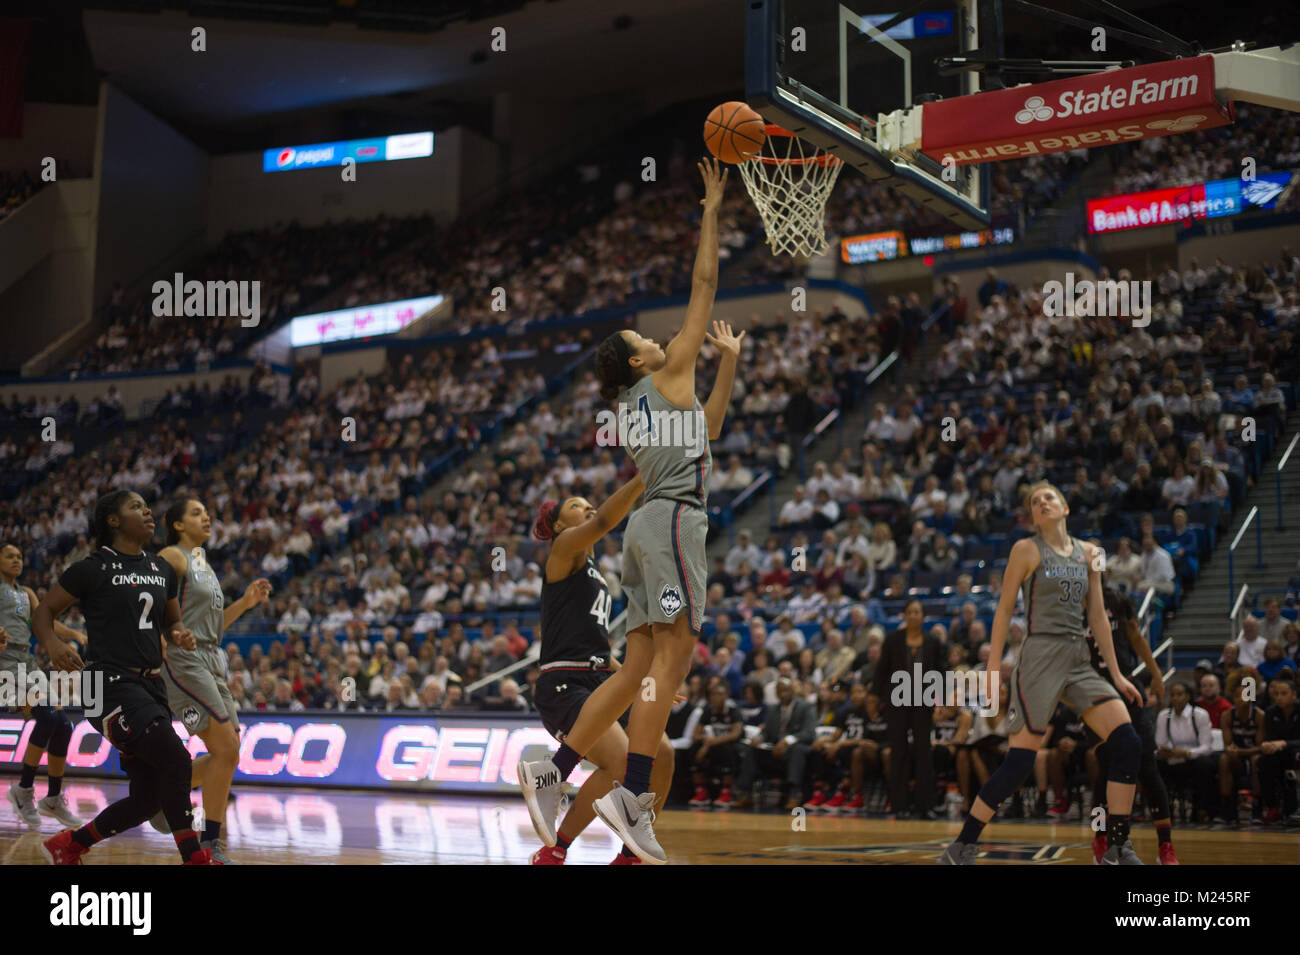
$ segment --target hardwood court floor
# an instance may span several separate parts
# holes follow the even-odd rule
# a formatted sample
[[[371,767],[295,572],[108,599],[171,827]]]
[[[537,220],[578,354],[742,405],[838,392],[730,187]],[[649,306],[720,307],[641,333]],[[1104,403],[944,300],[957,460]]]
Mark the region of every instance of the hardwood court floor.
[[[413,793],[241,787],[226,820],[229,852],[238,864],[525,864],[539,844],[521,799]],[[952,822],[892,822],[879,818],[808,815],[801,832],[790,815],[674,810],[663,813],[655,827],[674,864],[931,864],[960,827]],[[1235,829],[1176,828],[1173,840],[1184,865],[1300,864],[1300,830]],[[1091,864],[1090,832],[1083,824],[994,823],[983,841],[981,863]],[[96,845],[85,864],[179,864],[172,838],[145,826]],[[40,834],[25,828],[6,799],[0,798],[0,864],[42,864],[39,842],[58,831],[56,821],[44,817]],[[66,785],[72,810],[86,820],[126,792],[120,782],[81,780]],[[569,851],[568,864],[608,864],[622,846],[603,824],[596,820]],[[1155,863],[1156,839],[1150,825],[1137,824],[1134,843],[1145,863]],[[0,777],[0,789],[7,789],[13,777]],[[37,780],[37,794],[44,793],[44,780]]]

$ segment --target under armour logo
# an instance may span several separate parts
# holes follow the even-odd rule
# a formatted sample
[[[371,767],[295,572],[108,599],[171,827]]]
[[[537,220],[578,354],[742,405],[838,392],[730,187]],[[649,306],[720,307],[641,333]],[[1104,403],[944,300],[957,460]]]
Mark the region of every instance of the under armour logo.
[[[1054,117],[1054,110],[1045,104],[1044,98],[1040,96],[1032,96],[1026,99],[1023,108],[1015,114],[1015,122],[1023,125],[1038,121],[1045,121]]]
[[[559,684],[555,689],[557,693],[564,692],[567,688],[567,684]]]
[[[1172,133],[1180,133],[1196,129],[1208,118],[1204,115],[1194,114],[1185,116],[1172,120],[1156,120],[1146,124],[1148,129],[1160,129]]]
[[[111,564],[113,570],[121,570],[123,565],[119,562],[115,562]]]

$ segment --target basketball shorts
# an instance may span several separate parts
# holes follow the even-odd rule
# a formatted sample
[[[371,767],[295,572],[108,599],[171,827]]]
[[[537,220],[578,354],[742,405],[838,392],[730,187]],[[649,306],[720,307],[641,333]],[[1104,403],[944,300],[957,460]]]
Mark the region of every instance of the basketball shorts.
[[[542,672],[537,681],[534,701],[545,730],[559,742],[563,742],[565,737],[576,722],[586,699],[612,674],[613,670],[580,670],[559,668]],[[631,710],[624,712],[617,721],[626,729]]]
[[[5,680],[10,683],[11,691],[15,694],[21,693],[24,702],[28,698],[25,690],[20,691],[18,680],[21,673],[28,679],[39,669],[37,661],[33,654],[24,649],[11,649],[0,650],[0,673],[8,674]],[[5,706],[5,699],[0,699],[0,714],[8,710],[12,712],[25,712],[25,706]],[[14,701],[18,701],[17,695]]]
[[[656,498],[645,504],[630,517],[624,538],[622,586],[628,602],[626,630],[630,632],[647,624],[672,624],[684,613],[694,634],[702,629],[707,577],[706,546],[708,519],[704,507]]]
[[[99,715],[86,718],[92,727],[124,754],[131,755],[134,743],[143,731],[157,719],[162,719],[171,733],[171,714],[167,707],[167,691],[160,677],[145,677],[104,666],[97,667],[93,664],[87,667],[100,669],[103,674],[103,701]]]
[[[1012,681],[1012,693],[1007,722],[1008,731],[1013,734],[1026,727],[1036,735],[1044,734],[1058,702],[1062,702],[1077,713],[1108,700],[1121,698],[1115,688],[1091,667],[1088,643],[1085,639],[1030,637],[1024,641]]]
[[[237,727],[239,723],[238,709],[226,681],[226,654],[219,646],[202,645],[192,651],[168,646],[162,674],[171,711],[184,725],[189,733],[196,734],[205,731],[214,720],[218,723],[232,722]]]

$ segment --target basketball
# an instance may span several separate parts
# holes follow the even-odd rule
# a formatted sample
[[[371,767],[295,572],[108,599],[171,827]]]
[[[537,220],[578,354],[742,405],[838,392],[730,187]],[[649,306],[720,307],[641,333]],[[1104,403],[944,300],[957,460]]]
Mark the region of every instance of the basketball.
[[[706,120],[704,128],[704,139],[707,147],[712,154],[726,163],[737,164],[757,154],[761,149],[765,139],[765,123],[761,116],[745,103],[738,101],[730,101],[715,107]]]

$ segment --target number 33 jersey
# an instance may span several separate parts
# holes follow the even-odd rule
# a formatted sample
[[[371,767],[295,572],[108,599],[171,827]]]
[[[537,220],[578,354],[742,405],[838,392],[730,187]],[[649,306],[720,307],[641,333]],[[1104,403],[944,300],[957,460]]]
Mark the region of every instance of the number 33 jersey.
[[[162,667],[161,644],[167,601],[178,594],[178,578],[172,567],[161,557],[146,552],[133,556],[120,553],[106,546],[101,546],[71,567],[60,577],[59,584],[78,601],[86,621],[87,639],[85,657],[86,663],[101,663],[125,669],[149,669]]]
[[[1071,537],[1072,551],[1068,557],[1062,556],[1045,543],[1039,535],[1033,537],[1040,551],[1040,564],[1022,584],[1022,595],[1027,614],[1027,637],[1082,638],[1085,634],[1089,566],[1083,544]]]
[[[540,606],[542,639],[539,665],[558,661],[586,661],[597,655],[608,660],[610,649],[608,630],[612,601],[606,582],[592,558],[588,555],[583,566],[564,579],[555,582],[543,581]]]

